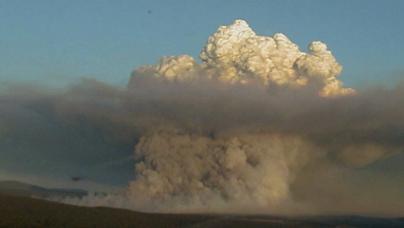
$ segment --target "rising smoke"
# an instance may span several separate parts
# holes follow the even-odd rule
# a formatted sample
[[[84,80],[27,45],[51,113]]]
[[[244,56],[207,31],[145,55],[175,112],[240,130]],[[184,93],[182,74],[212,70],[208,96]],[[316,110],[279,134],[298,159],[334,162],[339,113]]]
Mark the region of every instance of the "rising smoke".
[[[114,201],[116,205],[151,211],[187,211],[257,213],[371,213],[400,214],[397,210],[403,202],[391,204],[394,200],[385,195],[387,187],[374,194],[357,194],[364,192],[368,186],[355,186],[355,180],[345,179],[357,170],[368,166],[375,162],[403,151],[404,143],[404,108],[398,105],[404,103],[404,90],[401,85],[393,89],[377,88],[356,91],[350,88],[345,88],[337,78],[342,68],[324,43],[317,41],[310,43],[308,53],[300,52],[299,47],[282,34],[276,34],[271,37],[257,36],[244,20],[236,20],[232,25],[220,27],[208,40],[200,55],[201,63],[187,55],[164,57],[158,64],[141,67],[134,71],[126,88],[119,88],[91,80],[86,80],[61,92],[46,92],[32,88],[12,89],[1,96],[1,137],[15,137],[22,134],[24,127],[19,125],[20,121],[34,114],[45,118],[41,123],[51,121],[59,126],[58,131],[63,131],[63,135],[71,135],[66,129],[90,129],[105,145],[123,148],[128,145],[134,147],[135,175],[121,200]],[[376,196],[384,200],[380,207],[368,200]],[[97,204],[103,199],[89,198],[81,202]],[[33,137],[46,143],[49,134]],[[111,203],[111,197],[103,203]]]

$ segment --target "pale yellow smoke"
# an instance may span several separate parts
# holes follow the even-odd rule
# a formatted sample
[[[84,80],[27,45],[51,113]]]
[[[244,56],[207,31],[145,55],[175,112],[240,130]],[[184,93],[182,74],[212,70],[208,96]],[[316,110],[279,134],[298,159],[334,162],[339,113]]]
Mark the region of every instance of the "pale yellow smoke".
[[[275,208],[290,200],[289,187],[299,171],[307,162],[320,153],[319,149],[297,136],[266,134],[243,134],[214,138],[195,134],[191,134],[175,129],[161,129],[141,138],[135,149],[135,154],[141,161],[136,164],[136,180],[129,185],[129,196],[144,208],[152,205],[160,210],[174,210],[184,208],[190,209],[223,210],[254,206],[258,207]]]

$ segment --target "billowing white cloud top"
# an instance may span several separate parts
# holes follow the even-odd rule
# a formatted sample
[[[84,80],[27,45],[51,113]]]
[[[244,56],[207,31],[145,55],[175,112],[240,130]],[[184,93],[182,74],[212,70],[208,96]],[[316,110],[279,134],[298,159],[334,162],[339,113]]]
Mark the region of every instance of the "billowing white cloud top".
[[[353,94],[355,90],[348,88],[344,88],[337,77],[341,72],[342,68],[325,44],[319,41],[315,41],[310,44],[308,53],[300,51],[298,46],[283,34],[277,33],[272,36],[260,36],[255,33],[244,20],[235,20],[230,26],[220,26],[216,32],[210,36],[205,46],[200,53],[201,64],[197,63],[192,57],[187,55],[163,57],[159,64],[141,67],[135,71],[136,75],[146,73],[172,81],[185,81],[200,77],[218,80],[225,83],[239,83],[244,84],[257,81],[267,85],[275,85],[292,87],[301,87],[315,82],[321,86],[318,91],[320,96],[333,96]]]

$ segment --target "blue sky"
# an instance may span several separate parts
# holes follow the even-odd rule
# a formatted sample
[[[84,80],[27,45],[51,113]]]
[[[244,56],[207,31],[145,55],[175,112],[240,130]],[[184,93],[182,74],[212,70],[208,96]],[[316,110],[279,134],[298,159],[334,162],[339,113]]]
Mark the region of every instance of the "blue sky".
[[[385,83],[397,78],[404,70],[403,62],[404,56],[404,31],[401,24],[404,20],[404,1],[372,1],[368,0],[314,1],[260,1],[256,0],[250,1],[145,1],[99,0],[95,1],[67,0],[54,1],[50,0],[1,0],[0,8],[0,82],[19,81],[41,84],[59,85],[72,82],[81,77],[92,77],[116,84],[125,85],[132,70],[143,64],[154,64],[161,56],[168,55],[187,54],[197,56],[208,37],[219,25],[228,24],[238,18],[245,19],[258,34],[269,35],[278,32],[284,33],[305,50],[308,43],[313,40],[321,40],[326,42],[344,68],[342,79],[348,86],[358,86],[368,83]]]

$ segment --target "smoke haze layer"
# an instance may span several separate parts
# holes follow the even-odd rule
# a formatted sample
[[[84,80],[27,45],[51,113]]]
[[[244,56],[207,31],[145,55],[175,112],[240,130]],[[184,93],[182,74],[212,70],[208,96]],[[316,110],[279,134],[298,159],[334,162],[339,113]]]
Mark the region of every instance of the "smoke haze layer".
[[[308,53],[303,52],[283,34],[266,37],[256,35],[244,20],[236,20],[232,25],[220,27],[209,39],[201,53],[201,64],[188,55],[165,57],[156,65],[144,66],[134,71],[126,88],[120,88],[93,80],[85,80],[61,91],[19,86],[4,91],[0,98],[0,136],[2,148],[10,149],[20,143],[40,147],[51,144],[42,150],[46,153],[60,153],[67,157],[73,153],[85,166],[95,160],[108,160],[111,151],[122,154],[133,149],[134,178],[128,185],[126,192],[115,205],[150,211],[191,211],[241,213],[350,213],[398,215],[404,202],[394,190],[399,184],[377,179],[380,189],[369,193],[373,181],[358,182],[356,173],[379,161],[402,152],[404,145],[404,101],[404,88],[401,84],[393,88],[371,88],[360,90],[345,88],[337,78],[342,68],[324,43],[317,41],[310,43]],[[74,203],[103,204],[101,199],[95,197]],[[111,203],[111,197],[103,203]]]

